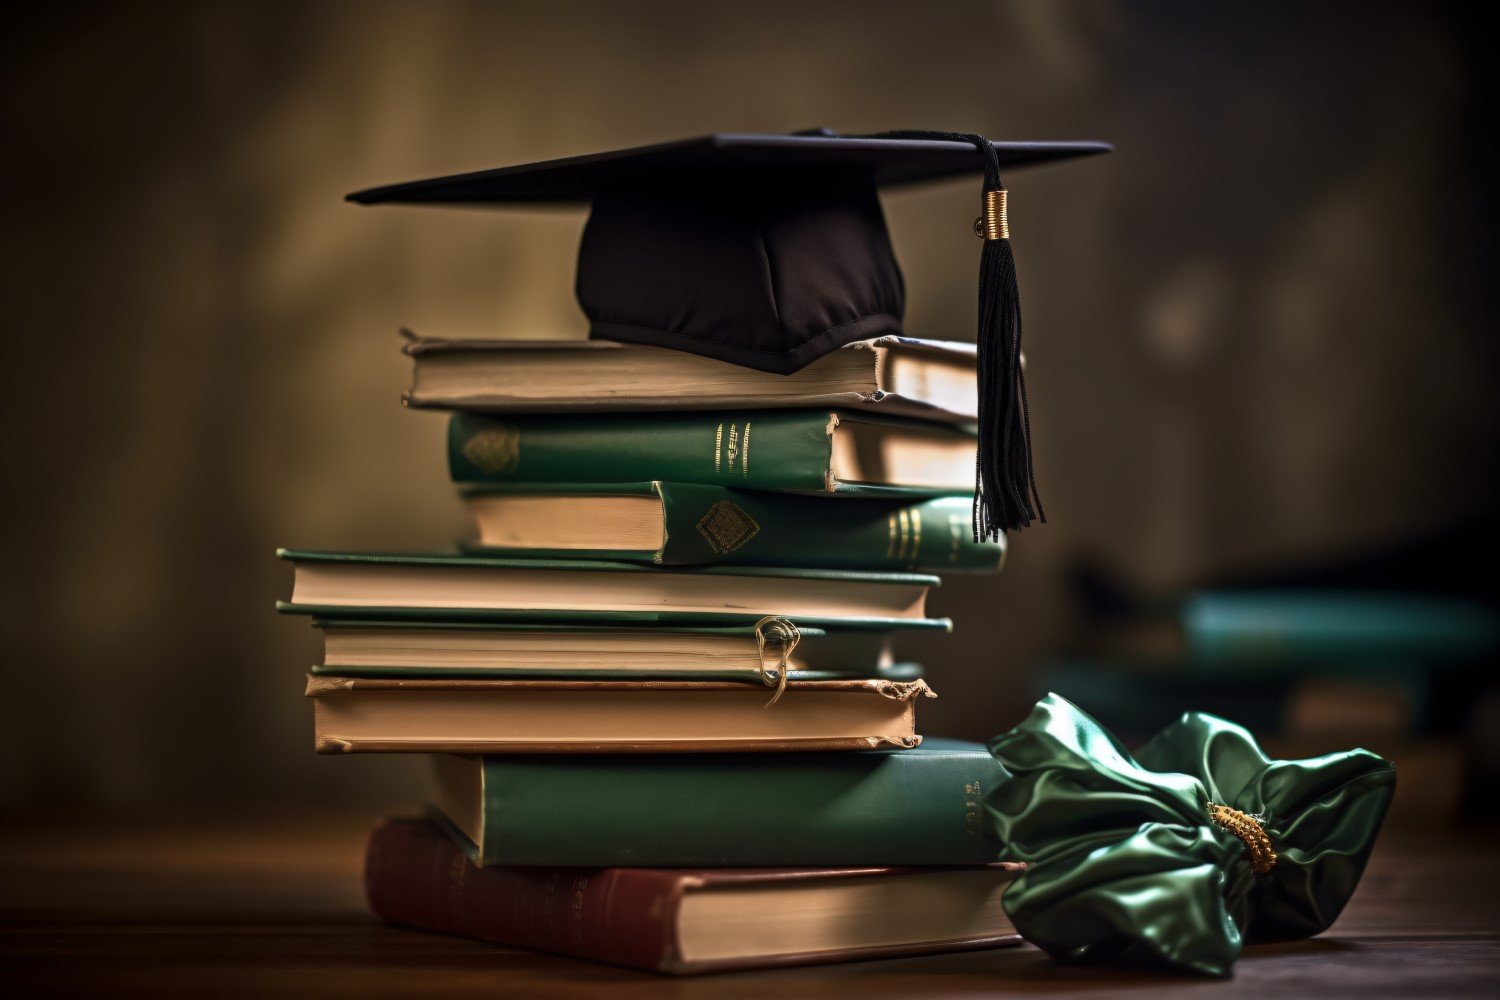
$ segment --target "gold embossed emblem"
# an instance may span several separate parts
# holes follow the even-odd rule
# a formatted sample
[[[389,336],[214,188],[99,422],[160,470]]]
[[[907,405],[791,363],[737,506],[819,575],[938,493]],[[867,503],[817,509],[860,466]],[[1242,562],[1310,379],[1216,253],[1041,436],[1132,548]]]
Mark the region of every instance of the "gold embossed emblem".
[[[467,460],[483,472],[497,475],[514,471],[519,463],[520,435],[518,428],[510,424],[498,424],[484,428],[471,436],[462,447],[462,453]]]
[[[715,553],[725,555],[734,551],[752,539],[760,529],[758,523],[745,511],[729,500],[721,500],[714,503],[696,525],[698,531],[707,541]]]

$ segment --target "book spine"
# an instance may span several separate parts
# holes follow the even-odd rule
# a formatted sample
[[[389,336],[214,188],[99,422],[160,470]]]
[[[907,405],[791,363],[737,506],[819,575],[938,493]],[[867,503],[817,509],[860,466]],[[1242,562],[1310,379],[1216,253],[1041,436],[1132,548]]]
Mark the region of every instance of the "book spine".
[[[414,928],[481,939],[515,947],[589,959],[654,971],[673,971],[677,964],[675,930],[682,880],[673,874],[643,871],[548,868],[477,868],[448,836],[426,822],[393,819],[382,824],[372,835],[367,854],[365,884],[370,907],[381,920]]]
[[[828,411],[748,412],[581,416],[521,416],[502,419],[467,413],[454,414],[449,427],[449,464],[453,481],[463,483],[634,483],[657,480],[737,486],[752,489],[812,492],[828,491],[833,419]]]
[[[919,502],[849,499],[832,502],[822,497],[800,497],[690,484],[661,483],[667,536],[658,561],[666,565],[725,564],[800,567],[827,567],[887,571],[906,570],[992,572],[1000,569],[1005,543],[974,540],[970,497],[946,497]]]
[[[690,867],[988,864],[1000,853],[983,829],[982,797],[1004,777],[1000,766],[983,748],[953,753],[828,753],[732,755],[681,755],[488,758],[485,763],[484,843],[479,845],[481,861],[519,865]]]

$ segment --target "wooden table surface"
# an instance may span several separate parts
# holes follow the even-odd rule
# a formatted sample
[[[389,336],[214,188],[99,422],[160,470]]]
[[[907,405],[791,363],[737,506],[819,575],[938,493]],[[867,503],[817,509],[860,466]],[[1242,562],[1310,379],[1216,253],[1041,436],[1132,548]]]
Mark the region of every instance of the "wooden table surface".
[[[1496,853],[1490,835],[1386,838],[1351,906],[1330,933],[1309,942],[1248,948],[1232,981],[1208,981],[1055,966],[1030,946],[988,952],[692,978],[664,977],[380,925],[363,909],[359,868],[367,821],[299,816],[262,817],[214,825],[148,824],[112,829],[67,825],[0,830],[0,986],[6,996],[237,996],[241,995],[591,997],[977,997],[1027,993],[1082,997],[1245,994],[1261,997],[1497,996],[1500,988]]]

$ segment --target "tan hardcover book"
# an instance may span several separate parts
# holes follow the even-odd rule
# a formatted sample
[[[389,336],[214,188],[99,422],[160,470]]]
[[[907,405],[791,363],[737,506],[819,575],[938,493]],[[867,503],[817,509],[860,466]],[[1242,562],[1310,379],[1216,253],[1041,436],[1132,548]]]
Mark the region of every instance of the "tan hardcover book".
[[[915,700],[934,696],[924,682],[875,680],[790,681],[776,704],[768,704],[769,689],[758,684],[680,681],[581,681],[355,678],[308,675],[306,692],[315,705],[315,742],[318,752],[555,753],[770,751],[908,748],[921,744],[914,723]]]
[[[608,411],[679,409],[714,410],[730,408],[755,409],[833,406],[938,420],[973,422],[977,413],[976,352],[972,344],[889,336],[854,343],[829,353],[790,375],[774,374],[681,351],[600,340],[523,341],[426,339],[404,331],[410,339],[404,350],[414,361],[413,381],[405,399],[410,406],[499,412]]]
[[[661,570],[632,564],[579,560],[517,560],[434,554],[340,553],[282,550],[277,554],[295,564],[292,600],[282,610],[331,617],[360,610],[398,617],[442,617],[460,614],[540,620],[552,615],[572,621],[637,619],[735,622],[774,615],[810,622],[876,620],[903,622],[915,627],[943,627],[924,618],[927,591],[941,582],[935,577],[917,574],[783,568],[710,567]]]

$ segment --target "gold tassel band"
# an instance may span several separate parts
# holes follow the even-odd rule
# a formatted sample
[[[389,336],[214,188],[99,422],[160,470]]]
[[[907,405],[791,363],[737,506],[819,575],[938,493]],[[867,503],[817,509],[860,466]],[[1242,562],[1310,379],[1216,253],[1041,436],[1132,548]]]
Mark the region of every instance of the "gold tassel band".
[[[975,219],[974,228],[975,234],[987,240],[1010,239],[1007,211],[1007,192],[1004,188],[984,191],[983,214]]]
[[[1206,803],[1210,821],[1242,841],[1248,853],[1252,869],[1257,874],[1266,874],[1274,868],[1278,859],[1270,840],[1257,818],[1222,804]]]
[[[787,686],[790,656],[800,641],[800,630],[792,621],[776,616],[766,616],[755,624],[755,633],[760,661],[761,679],[768,686],[775,686],[776,691],[764,707],[771,707],[780,699]],[[768,645],[778,647],[779,665],[768,669],[765,663],[765,653]]]

